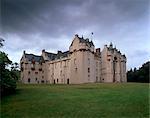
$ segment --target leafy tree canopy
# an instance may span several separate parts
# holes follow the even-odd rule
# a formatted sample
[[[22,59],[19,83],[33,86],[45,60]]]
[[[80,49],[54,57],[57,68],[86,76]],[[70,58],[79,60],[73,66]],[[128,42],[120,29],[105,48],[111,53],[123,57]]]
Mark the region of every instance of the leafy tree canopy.
[[[134,68],[134,70],[131,69],[131,70],[127,72],[127,81],[130,82],[138,82],[149,83],[149,75],[150,67],[149,69],[150,65],[150,61],[147,62],[142,65],[143,66],[138,69]]]

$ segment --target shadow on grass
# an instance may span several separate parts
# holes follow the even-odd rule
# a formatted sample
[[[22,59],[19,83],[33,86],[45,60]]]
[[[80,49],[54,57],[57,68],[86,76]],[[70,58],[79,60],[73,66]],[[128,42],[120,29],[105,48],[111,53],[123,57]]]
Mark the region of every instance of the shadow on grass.
[[[22,91],[22,89],[20,89],[16,88],[18,89],[8,91],[3,93],[3,94],[0,95],[1,99],[5,99],[3,98],[8,97],[20,94]]]

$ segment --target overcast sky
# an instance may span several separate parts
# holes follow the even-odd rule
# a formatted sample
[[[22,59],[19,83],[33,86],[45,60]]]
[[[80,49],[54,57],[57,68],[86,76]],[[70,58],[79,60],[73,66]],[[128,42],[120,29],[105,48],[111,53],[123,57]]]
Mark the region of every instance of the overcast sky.
[[[94,43],[96,48],[101,47],[99,48],[103,49],[104,45],[112,42],[121,52],[127,56],[127,68],[129,69],[134,67],[138,67],[142,64],[150,59],[150,22],[149,24],[150,16],[150,0],[2,0],[1,9],[1,17],[0,32],[0,36],[5,39],[4,47],[1,50],[5,51],[8,55],[10,59],[14,61],[19,62],[24,49],[28,53],[33,53],[39,55],[41,54],[41,50],[44,49],[50,52],[57,52],[57,50],[67,51],[70,45],[75,34],[83,35],[86,38],[91,38],[91,32],[95,33],[94,34],[92,39]]]

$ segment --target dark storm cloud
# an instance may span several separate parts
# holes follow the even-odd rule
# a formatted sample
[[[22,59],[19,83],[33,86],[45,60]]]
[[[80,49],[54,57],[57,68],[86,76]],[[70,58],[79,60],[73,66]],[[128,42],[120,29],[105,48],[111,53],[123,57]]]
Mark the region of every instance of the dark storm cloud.
[[[57,34],[65,28],[64,26],[68,24],[68,23],[67,19],[70,17],[66,16],[66,15],[64,10],[66,6],[71,5],[76,5],[81,4],[81,3],[77,1],[71,2],[68,1],[68,2],[61,0],[57,1],[53,0],[29,0],[31,1],[25,0],[6,0],[2,2],[2,24],[4,32],[12,32],[29,33],[39,32],[46,33],[51,33],[52,36],[54,32],[55,33]]]
[[[71,39],[75,33],[84,34],[87,38],[90,32],[94,32],[94,39],[97,47],[102,47],[106,43],[113,41],[118,47],[122,51],[127,54],[128,58],[132,55],[131,51],[136,52],[138,46],[142,48],[141,51],[148,49],[147,46],[149,42],[148,39],[149,34],[148,33],[149,9],[149,0],[2,0],[1,8],[2,24],[2,37],[4,37],[7,43],[6,46],[9,53],[14,52],[18,53],[21,50],[25,50],[34,49],[34,52],[38,52],[43,48],[56,51],[57,49],[66,50],[71,43]],[[133,46],[131,42],[134,42],[137,46]],[[143,40],[143,42],[140,41]]]
[[[132,20],[130,21],[138,20],[141,18],[145,17],[145,13],[146,15],[148,11],[148,0],[93,0],[88,0],[84,1],[80,0],[29,0],[2,0],[2,21],[3,31],[6,32],[20,32],[20,34],[29,33],[34,33],[41,32],[45,34],[51,34],[51,36],[57,36],[58,34],[71,32],[72,33],[77,29],[86,28],[94,26],[99,25],[104,28],[102,29],[106,31],[109,26],[110,30],[115,25],[121,22],[126,22]]]

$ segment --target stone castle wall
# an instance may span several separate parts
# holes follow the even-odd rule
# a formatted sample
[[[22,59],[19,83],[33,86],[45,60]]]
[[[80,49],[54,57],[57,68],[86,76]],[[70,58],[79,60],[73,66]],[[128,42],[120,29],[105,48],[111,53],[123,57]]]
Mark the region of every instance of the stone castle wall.
[[[120,51],[119,51],[110,44],[110,46],[105,45],[103,50],[101,52],[100,48],[95,49],[93,42],[88,39],[86,39],[82,38],[77,35],[76,34],[74,39],[73,39],[72,43],[69,48],[69,51],[64,52],[58,51],[58,53],[56,54],[47,52],[43,49],[41,56],[34,55],[32,54],[28,54],[24,52],[22,57],[20,61],[21,67],[21,79],[23,83],[40,83],[59,84],[79,84],[84,83],[105,82],[125,82],[127,81],[126,74],[126,59],[125,55],[122,55]]]

